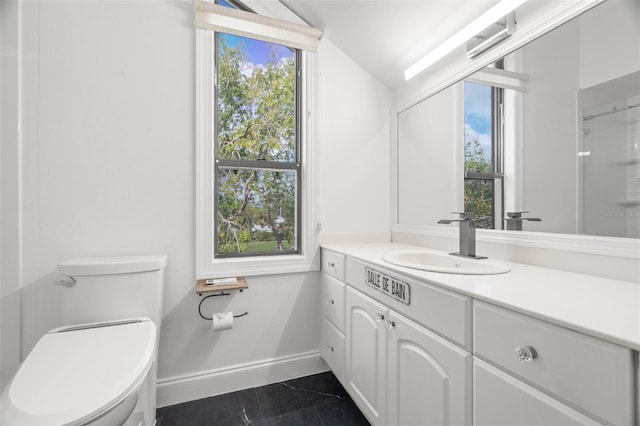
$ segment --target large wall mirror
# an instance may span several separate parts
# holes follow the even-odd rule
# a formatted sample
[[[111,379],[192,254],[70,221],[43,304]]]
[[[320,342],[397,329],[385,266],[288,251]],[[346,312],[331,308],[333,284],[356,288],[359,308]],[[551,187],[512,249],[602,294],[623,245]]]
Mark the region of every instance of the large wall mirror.
[[[640,25],[640,3],[635,1],[606,1],[481,70],[430,97],[398,111],[396,117],[397,227],[436,226],[438,219],[451,217],[451,211],[473,211],[478,219],[478,226],[491,229],[640,239]],[[508,213],[519,213],[525,220],[508,221]]]

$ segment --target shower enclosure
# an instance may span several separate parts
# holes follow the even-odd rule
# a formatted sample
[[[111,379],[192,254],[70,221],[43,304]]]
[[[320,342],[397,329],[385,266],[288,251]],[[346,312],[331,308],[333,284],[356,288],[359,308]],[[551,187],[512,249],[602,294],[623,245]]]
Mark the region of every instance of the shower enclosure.
[[[640,73],[634,73],[581,91],[579,97],[582,107],[582,138],[577,155],[579,175],[579,221],[581,233],[589,235],[640,238]]]

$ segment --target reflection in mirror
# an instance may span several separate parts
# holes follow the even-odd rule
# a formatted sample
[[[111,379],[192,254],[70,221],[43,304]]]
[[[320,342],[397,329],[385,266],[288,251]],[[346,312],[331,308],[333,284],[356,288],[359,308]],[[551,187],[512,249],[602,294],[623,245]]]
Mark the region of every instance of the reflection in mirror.
[[[579,181],[581,231],[586,234],[626,237],[640,237],[640,151],[638,145],[640,141],[640,71],[580,91],[580,100],[582,112],[582,146],[578,154],[581,177]],[[602,221],[601,215],[607,219]]]
[[[462,132],[460,120],[455,112],[460,110],[459,105],[458,86],[452,86],[435,95],[428,101],[424,101],[398,114],[398,194],[398,219],[400,224],[429,225],[435,224],[439,219],[450,217],[451,211],[458,211],[462,208],[461,189],[462,178],[459,172],[461,165],[461,148],[456,144],[452,144],[451,140],[460,140]]]
[[[450,217],[450,211],[472,211],[481,218],[478,227],[636,238],[640,237],[640,30],[640,2],[610,0],[505,57],[502,61],[400,112],[397,117],[398,221],[400,225],[435,225],[438,219]]]

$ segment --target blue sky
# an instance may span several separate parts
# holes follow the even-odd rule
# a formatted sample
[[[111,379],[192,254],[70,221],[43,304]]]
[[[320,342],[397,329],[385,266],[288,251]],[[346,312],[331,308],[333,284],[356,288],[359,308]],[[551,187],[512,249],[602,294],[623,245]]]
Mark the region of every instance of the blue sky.
[[[244,44],[244,50],[248,53],[250,62],[257,65],[265,65],[268,57],[271,54],[272,46],[278,46],[280,58],[294,58],[294,52],[290,49],[283,46],[270,43],[247,38],[228,34],[221,34],[225,39],[229,47],[234,47],[240,44]]]
[[[281,58],[294,58],[294,53],[292,50],[285,47],[244,37],[227,34],[222,34],[226,41],[229,47],[234,47],[240,44],[244,44],[245,50],[248,53],[250,62],[257,65],[265,65],[274,45],[279,47],[279,54]],[[223,0],[219,0],[219,5],[226,7],[235,8],[234,6]]]
[[[471,138],[477,138],[482,146],[486,159],[491,162],[491,147],[492,119],[491,96],[491,86],[465,82],[464,89],[464,108],[465,134],[469,134]]]

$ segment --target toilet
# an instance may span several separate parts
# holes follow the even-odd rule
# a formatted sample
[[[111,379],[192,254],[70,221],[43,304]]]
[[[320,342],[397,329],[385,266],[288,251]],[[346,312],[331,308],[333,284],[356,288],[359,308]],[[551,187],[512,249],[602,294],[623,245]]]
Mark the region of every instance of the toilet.
[[[0,396],[0,422],[3,426],[58,425],[105,425],[150,426],[155,423],[157,363],[157,352],[162,314],[162,301],[166,255],[75,259],[58,265],[58,272],[67,278],[58,281],[63,326],[52,329],[40,338]]]

